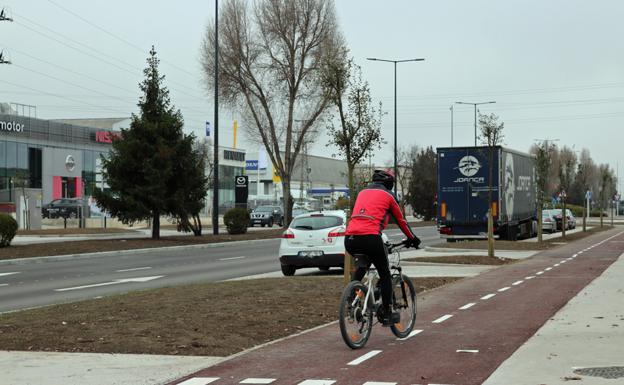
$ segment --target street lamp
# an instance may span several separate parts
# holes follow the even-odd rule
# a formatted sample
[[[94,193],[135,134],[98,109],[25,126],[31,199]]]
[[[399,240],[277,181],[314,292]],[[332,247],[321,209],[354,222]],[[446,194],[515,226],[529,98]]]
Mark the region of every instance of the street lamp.
[[[455,102],[456,104],[460,104],[473,105],[474,107],[474,134],[475,148],[477,145],[477,123],[476,125],[477,119],[477,105],[488,104],[492,104],[497,102],[495,101],[489,101],[487,102],[472,103],[468,102]]]
[[[367,58],[367,60],[394,63],[394,169],[395,179],[398,174],[397,171],[397,83],[396,79],[397,79],[396,73],[397,63],[421,61],[426,60],[423,58],[409,59],[399,60],[395,60],[375,58]],[[397,193],[397,184],[395,180],[394,186],[394,190],[395,196]]]

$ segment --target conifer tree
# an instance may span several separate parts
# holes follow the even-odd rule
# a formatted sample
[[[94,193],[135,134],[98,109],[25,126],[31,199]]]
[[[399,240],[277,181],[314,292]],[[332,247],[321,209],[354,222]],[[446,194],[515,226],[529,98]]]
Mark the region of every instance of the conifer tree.
[[[170,216],[177,222],[180,229],[187,231],[191,230],[197,235],[201,235],[201,222],[199,222],[199,212],[203,208],[208,182],[204,174],[206,154],[194,145],[194,136],[183,134],[183,118],[179,110],[175,110],[170,101],[168,91],[163,84],[164,77],[159,74],[158,67],[159,61],[153,46],[144,71],[145,78],[139,87],[143,93],[138,104],[140,110],[138,116],[133,114],[129,129],[122,129],[120,137],[113,140],[112,149],[108,157],[102,159],[103,175],[109,187],[105,191],[97,189],[94,194],[99,207],[126,224],[148,219],[152,220],[152,238],[156,239],[160,237],[160,216]]]

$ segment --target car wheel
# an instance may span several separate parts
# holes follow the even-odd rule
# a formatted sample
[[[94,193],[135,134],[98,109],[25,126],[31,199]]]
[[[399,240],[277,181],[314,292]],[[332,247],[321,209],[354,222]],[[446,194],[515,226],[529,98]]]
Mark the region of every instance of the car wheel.
[[[281,265],[281,269],[284,276],[293,276],[295,273],[296,269],[294,266],[288,265]]]
[[[265,227],[265,224],[263,223],[262,222],[261,227]]]
[[[331,268],[328,266],[320,266],[317,268],[321,271],[327,271]]]
[[[285,218],[281,217],[279,222],[279,226],[282,227],[284,226],[284,219]]]
[[[273,227],[273,219],[270,219],[268,223],[268,227]]]

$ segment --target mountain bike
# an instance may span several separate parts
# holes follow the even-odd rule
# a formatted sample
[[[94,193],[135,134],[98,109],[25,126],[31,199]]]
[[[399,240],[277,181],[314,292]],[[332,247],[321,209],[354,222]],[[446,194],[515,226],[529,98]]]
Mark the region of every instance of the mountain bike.
[[[370,263],[367,255],[357,254],[353,256],[356,267],[363,267],[367,269],[366,277],[363,282],[357,281],[350,282],[344,290],[340,300],[339,321],[342,338],[350,348],[355,349],[364,347],[370,337],[373,325],[382,322],[381,311],[381,297],[379,289],[376,283],[379,277],[377,271]],[[400,250],[405,247],[403,243],[392,244],[386,243],[388,251],[392,282],[392,300],[391,307],[393,311],[398,311],[400,315],[400,321],[389,326],[392,332],[397,338],[405,338],[411,333],[414,327],[416,318],[416,292],[411,281],[402,271],[400,264]]]

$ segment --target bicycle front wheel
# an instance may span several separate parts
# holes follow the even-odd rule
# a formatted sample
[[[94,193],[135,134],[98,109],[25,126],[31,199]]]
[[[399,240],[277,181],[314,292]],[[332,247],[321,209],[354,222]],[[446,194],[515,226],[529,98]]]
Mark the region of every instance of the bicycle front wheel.
[[[393,286],[393,310],[400,313],[400,321],[390,326],[393,334],[399,338],[405,338],[411,333],[414,327],[416,319],[417,306],[416,297],[416,292],[410,279],[404,275],[400,276],[396,275],[392,280]]]
[[[373,318],[373,313],[371,307],[365,305],[365,300],[367,289],[365,285],[358,281],[351,281],[344,290],[340,300],[339,319],[341,334],[344,341],[351,349],[356,349],[361,348],[365,345],[371,334]]]

